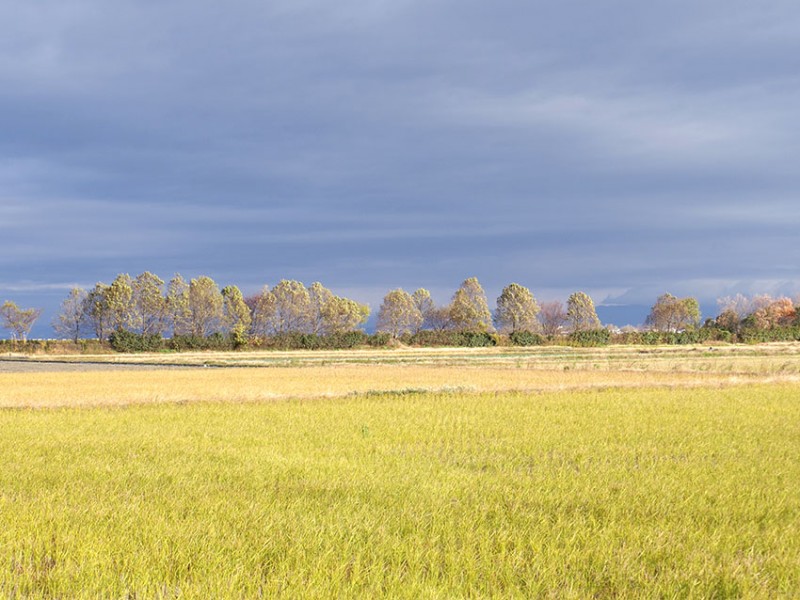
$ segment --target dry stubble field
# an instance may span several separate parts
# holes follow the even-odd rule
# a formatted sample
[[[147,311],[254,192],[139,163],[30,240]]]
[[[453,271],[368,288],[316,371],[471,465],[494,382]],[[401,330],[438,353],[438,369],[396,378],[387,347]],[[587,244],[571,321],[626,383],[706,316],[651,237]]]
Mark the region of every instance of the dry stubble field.
[[[800,384],[800,348],[792,343],[749,347],[562,348],[292,352],[71,357],[1,357],[0,376],[0,596],[9,597],[498,597],[786,597],[800,590]]]

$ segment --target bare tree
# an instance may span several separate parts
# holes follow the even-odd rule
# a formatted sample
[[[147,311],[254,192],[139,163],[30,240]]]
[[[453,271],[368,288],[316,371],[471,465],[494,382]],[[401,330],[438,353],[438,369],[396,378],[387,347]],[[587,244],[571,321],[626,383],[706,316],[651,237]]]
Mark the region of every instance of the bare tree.
[[[70,290],[69,294],[61,304],[60,311],[53,320],[52,325],[54,329],[59,335],[72,340],[77,343],[87,324],[87,302],[88,292],[81,288],[75,287]]]
[[[0,318],[2,321],[2,327],[11,331],[13,341],[26,341],[32,327],[41,314],[41,309],[34,308],[26,309],[22,309],[11,301],[6,301],[0,308]]]
[[[541,303],[541,310],[538,316],[541,322],[544,334],[551,337],[557,335],[561,330],[567,320],[567,314],[564,305],[561,301],[556,300],[548,302]]]

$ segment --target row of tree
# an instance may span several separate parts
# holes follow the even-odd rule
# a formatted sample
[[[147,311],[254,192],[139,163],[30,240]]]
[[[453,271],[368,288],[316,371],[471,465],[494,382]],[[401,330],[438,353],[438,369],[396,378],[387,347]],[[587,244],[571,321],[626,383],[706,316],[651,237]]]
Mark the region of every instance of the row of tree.
[[[92,289],[72,288],[52,324],[61,337],[76,340],[89,335],[105,341],[115,332],[123,331],[146,336],[161,336],[205,338],[213,334],[227,335],[236,340],[292,334],[334,335],[360,329],[370,316],[369,307],[348,298],[337,296],[319,282],[307,287],[299,281],[285,280],[245,298],[238,287],[232,285],[221,288],[209,277],[203,276],[187,281],[178,274],[167,283],[149,271],[134,277],[122,273],[110,284],[98,283]],[[427,289],[421,288],[411,293],[398,288],[386,294],[378,310],[376,330],[396,338],[425,330],[514,334],[529,332],[552,337],[559,334],[592,331],[602,328],[592,298],[584,292],[574,292],[567,300],[539,303],[528,288],[514,282],[503,289],[492,313],[480,282],[472,276],[463,282],[447,305],[436,305]],[[798,325],[798,311],[789,297],[773,298],[767,295],[748,297],[741,295],[719,299],[720,315],[705,324],[735,334],[754,329],[766,330]],[[644,323],[648,330],[672,333],[699,328],[701,320],[699,304],[694,297],[679,298],[667,293],[657,299]],[[37,309],[23,309],[8,300],[0,308],[0,318],[15,340],[25,340],[41,311]]]
[[[389,333],[395,337],[410,333],[414,334],[423,329],[475,332],[498,332],[511,334],[524,331],[549,335],[555,335],[566,328],[573,332],[597,329],[601,327],[592,299],[585,292],[574,292],[567,301],[566,306],[558,300],[540,305],[528,288],[515,283],[506,286],[497,300],[494,314],[490,311],[485,293],[477,279],[473,277],[464,281],[455,293],[450,303],[445,306],[435,306],[427,290],[419,289],[410,294],[402,289],[391,290],[384,298],[378,313],[377,330]]]
[[[187,281],[177,274],[168,283],[148,271],[135,277],[119,274],[111,284],[98,283],[92,289],[72,288],[52,323],[58,336],[76,341],[87,335],[106,341],[114,332],[125,331],[147,336],[190,336],[201,338],[217,333],[243,339],[249,336],[263,337],[293,333],[323,335],[332,335],[359,329],[369,318],[369,307],[350,299],[337,296],[319,282],[307,287],[299,281],[285,280],[250,297],[244,297],[238,287],[232,285],[221,288],[209,277],[203,276]],[[448,305],[436,306],[428,290],[421,288],[410,294],[401,289],[392,290],[384,298],[378,313],[377,330],[395,337],[424,330],[510,333],[525,331],[554,335],[566,327],[571,331],[598,329],[600,325],[592,299],[582,291],[572,294],[565,305],[560,302],[538,303],[529,289],[514,283],[506,287],[498,299],[494,315],[489,309],[485,292],[475,277],[464,280]],[[24,340],[42,311],[35,309],[22,309],[12,302],[5,302],[2,313],[3,326],[10,330],[14,339]]]
[[[283,280],[271,289],[266,287],[257,295],[245,298],[237,286],[220,287],[209,277],[203,276],[187,281],[178,274],[167,283],[152,273],[145,272],[132,279],[128,274],[119,275],[110,285],[98,283],[91,291],[73,287],[53,322],[54,330],[63,337],[77,340],[89,330],[99,340],[107,339],[114,332],[122,330],[143,335],[207,337],[215,333],[226,334],[238,339],[244,339],[251,335],[264,336],[295,332],[329,335],[358,329],[367,320],[370,308],[353,300],[337,296],[318,282],[307,288],[300,282]]]

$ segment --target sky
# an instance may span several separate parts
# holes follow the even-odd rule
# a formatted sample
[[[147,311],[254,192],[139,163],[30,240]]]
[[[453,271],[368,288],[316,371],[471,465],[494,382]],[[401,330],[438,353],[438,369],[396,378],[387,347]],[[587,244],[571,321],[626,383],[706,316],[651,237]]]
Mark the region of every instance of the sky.
[[[71,286],[110,282],[118,273],[205,274],[250,293],[284,278],[321,283],[376,308],[388,289],[427,287],[443,303],[466,277],[478,276],[491,301],[512,281],[528,286],[540,300],[565,299],[572,291],[585,290],[618,325],[641,323],[657,295],[697,296],[708,314],[718,297],[737,292],[787,294],[800,292],[800,170],[795,167],[800,148],[800,4],[793,0],[757,3],[734,0],[481,1],[473,0],[236,0],[226,3],[203,0],[7,0],[0,4],[0,299],[46,309],[34,333],[47,337],[50,320]]]

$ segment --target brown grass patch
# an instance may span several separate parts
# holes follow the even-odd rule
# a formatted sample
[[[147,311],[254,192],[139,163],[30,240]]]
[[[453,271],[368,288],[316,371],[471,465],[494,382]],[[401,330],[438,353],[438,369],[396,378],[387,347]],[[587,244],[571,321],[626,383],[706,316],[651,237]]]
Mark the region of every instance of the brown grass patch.
[[[523,390],[549,390],[612,387],[725,385],[756,381],[753,377],[676,372],[620,372],[577,370],[514,369],[488,366],[466,367],[398,365],[336,365],[324,366],[225,369],[221,368],[86,371],[76,372],[0,373],[0,407],[54,407],[197,401],[257,401],[288,398],[337,396],[374,391],[429,390],[435,391],[453,389],[480,392]],[[795,376],[769,377],[773,381],[795,381]]]

